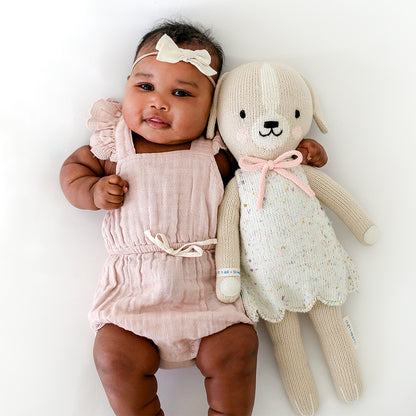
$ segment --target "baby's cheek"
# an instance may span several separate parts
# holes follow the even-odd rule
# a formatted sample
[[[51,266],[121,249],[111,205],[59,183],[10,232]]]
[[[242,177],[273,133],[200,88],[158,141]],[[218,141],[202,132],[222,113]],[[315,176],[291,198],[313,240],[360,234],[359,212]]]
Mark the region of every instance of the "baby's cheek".
[[[245,143],[247,142],[249,138],[249,134],[247,130],[243,129],[241,129],[237,131],[236,136],[237,141],[238,141],[241,143]]]
[[[134,113],[127,105],[125,109],[123,106],[122,115],[124,120],[126,124],[129,129],[134,131],[137,127],[137,117],[134,116]]]
[[[303,131],[301,127],[299,126],[297,126],[293,128],[291,132],[292,137],[296,139],[296,140],[300,140],[303,136]]]

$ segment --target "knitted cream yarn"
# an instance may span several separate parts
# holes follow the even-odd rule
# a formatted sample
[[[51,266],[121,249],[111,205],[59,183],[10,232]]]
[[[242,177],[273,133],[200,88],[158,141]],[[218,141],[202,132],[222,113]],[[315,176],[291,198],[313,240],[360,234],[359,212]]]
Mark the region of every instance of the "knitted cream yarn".
[[[241,283],[242,296],[247,315],[253,320],[264,319],[271,338],[285,388],[295,411],[302,416],[311,416],[318,410],[318,395],[302,342],[297,313],[308,313],[318,334],[338,396],[346,402],[357,400],[361,394],[362,384],[353,346],[341,317],[340,306],[356,285],[350,285],[352,275],[346,265],[350,264],[349,256],[342,251],[328,218],[317,213],[323,209],[315,198],[305,194],[301,186],[281,169],[268,172],[287,151],[293,151],[307,134],[314,120],[323,134],[327,131],[321,107],[314,91],[307,79],[297,71],[285,65],[269,62],[252,62],[236,68],[222,76],[217,83],[207,130],[207,137],[214,137],[217,126],[224,142],[236,160],[261,159],[262,173],[243,166],[226,188],[223,205],[219,212],[216,254],[217,268],[217,295],[223,302],[234,301]],[[318,200],[327,206],[345,223],[360,242],[367,245],[375,243],[378,230],[356,201],[338,184],[317,168],[287,167],[294,175],[313,190]],[[241,260],[241,281],[239,274]]]
[[[300,415],[306,415],[311,416],[318,410],[319,404],[319,399],[315,384],[308,362],[301,336],[297,313],[286,311],[283,321],[277,324],[266,322],[266,326],[273,343],[274,353],[280,370],[280,374],[288,397],[292,405]]]
[[[274,324],[266,321],[266,326],[273,343],[275,356],[280,370],[281,377],[291,404],[300,415],[311,416],[318,410],[319,404],[318,394],[316,388],[303,345],[298,318],[296,313],[286,311],[284,319],[280,323]],[[331,375],[335,388],[340,399],[346,402],[358,400],[362,392],[362,383],[358,363],[354,351],[353,343],[346,330],[340,307],[328,307],[318,301],[309,313],[311,319],[317,332]]]
[[[227,187],[228,192],[225,192],[223,200],[220,206],[218,218],[218,232],[217,237],[220,236],[220,249],[216,250],[217,284],[217,298],[226,303],[234,302],[240,295],[241,286],[240,277],[240,250],[239,234],[238,230],[239,226],[239,212],[240,202],[236,185],[235,176],[230,182]],[[224,249],[222,245],[225,241],[228,249]]]
[[[373,245],[378,238],[378,229],[370,219],[358,203],[341,186],[322,171],[308,166],[303,166],[311,187],[313,188],[318,199],[339,216],[355,236],[362,244]]]

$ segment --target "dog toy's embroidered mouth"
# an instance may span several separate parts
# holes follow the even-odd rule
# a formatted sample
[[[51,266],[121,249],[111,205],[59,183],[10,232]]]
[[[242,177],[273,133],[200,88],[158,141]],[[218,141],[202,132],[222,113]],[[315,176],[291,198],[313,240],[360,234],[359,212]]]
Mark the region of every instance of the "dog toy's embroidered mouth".
[[[269,132],[265,134],[261,134],[263,133],[260,131],[259,132],[260,136],[265,137],[270,136],[271,134],[276,137],[278,137],[283,133],[283,129],[278,133],[277,134],[275,133],[273,128],[271,128]]]

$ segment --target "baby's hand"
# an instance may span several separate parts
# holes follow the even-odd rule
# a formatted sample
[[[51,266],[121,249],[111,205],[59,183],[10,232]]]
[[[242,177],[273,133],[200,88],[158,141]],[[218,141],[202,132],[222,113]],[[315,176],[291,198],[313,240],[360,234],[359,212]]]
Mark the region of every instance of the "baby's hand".
[[[124,199],[124,195],[128,190],[128,183],[119,176],[117,175],[112,175],[101,177],[92,188],[93,201],[97,208],[107,210],[111,210],[119,208],[123,205]]]
[[[328,159],[327,155],[324,148],[319,143],[312,139],[303,139],[299,144],[297,150],[301,152],[303,156],[302,164],[309,165],[316,167],[322,167],[327,163]]]

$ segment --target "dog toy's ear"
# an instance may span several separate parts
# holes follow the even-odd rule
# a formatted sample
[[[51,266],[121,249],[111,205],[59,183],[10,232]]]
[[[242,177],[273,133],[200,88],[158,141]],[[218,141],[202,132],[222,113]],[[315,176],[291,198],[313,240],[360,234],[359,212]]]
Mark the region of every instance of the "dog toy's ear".
[[[301,75],[303,79],[308,87],[312,97],[313,105],[313,117],[321,132],[323,133],[327,133],[328,131],[326,124],[324,120],[322,110],[318,99],[311,84],[310,83],[307,78],[302,75]]]
[[[219,79],[216,86],[210,112],[210,115],[208,121],[206,136],[207,139],[213,139],[215,135],[216,131],[217,114],[219,97],[221,86],[224,80],[228,73],[224,73]]]

